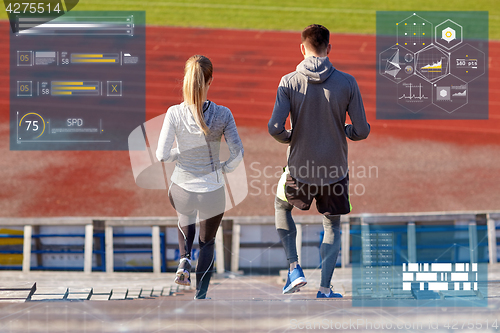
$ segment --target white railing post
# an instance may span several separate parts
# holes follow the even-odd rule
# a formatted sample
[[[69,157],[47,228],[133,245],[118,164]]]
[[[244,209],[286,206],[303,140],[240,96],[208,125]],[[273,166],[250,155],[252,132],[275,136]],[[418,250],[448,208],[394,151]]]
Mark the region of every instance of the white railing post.
[[[216,270],[218,274],[223,274],[225,271],[224,253],[223,236],[223,229],[222,225],[220,225],[216,234],[215,242],[216,258]]]
[[[113,234],[113,226],[105,226],[105,250],[106,256],[105,254],[106,262],[106,273],[113,273],[114,271],[114,255]]]
[[[478,261],[478,251],[477,246],[478,248],[477,233],[477,225],[475,221],[471,221],[468,226],[469,232],[469,242],[470,262],[473,263],[477,263]]]
[[[486,214],[487,220],[487,228],[488,240],[489,262],[491,264],[496,264],[497,262],[497,246],[496,227],[495,222],[494,220],[490,218],[490,214]]]
[[[342,268],[346,268],[350,263],[350,224],[349,220],[347,221],[341,222],[341,232],[342,230],[341,239],[341,266]]]
[[[296,226],[296,247],[298,258],[298,264],[301,264],[302,250],[302,240],[303,236],[302,229],[302,225],[301,223],[297,223]]]
[[[409,221],[407,225],[407,244],[408,252],[407,250],[408,258],[408,262],[411,263],[416,263],[417,261],[416,237],[416,226],[414,221]]]
[[[360,217],[361,237],[362,250],[361,259],[362,265],[371,265],[373,260],[372,255],[372,242],[370,232],[370,226],[364,221],[363,217]]]
[[[84,256],[84,273],[91,273],[92,271],[93,246],[93,224],[88,224],[86,225],[85,226],[85,235]]]
[[[31,253],[32,231],[32,225],[25,225],[24,228],[23,255],[22,270],[23,271],[21,272],[26,273],[30,272],[31,264]]]
[[[153,271],[156,275],[161,273],[161,260],[160,239],[160,230],[159,226],[152,226],[152,253],[153,267]]]
[[[240,243],[240,239],[241,225],[234,221],[232,233],[231,265],[231,271],[235,273],[237,273],[239,269],[239,261]]]

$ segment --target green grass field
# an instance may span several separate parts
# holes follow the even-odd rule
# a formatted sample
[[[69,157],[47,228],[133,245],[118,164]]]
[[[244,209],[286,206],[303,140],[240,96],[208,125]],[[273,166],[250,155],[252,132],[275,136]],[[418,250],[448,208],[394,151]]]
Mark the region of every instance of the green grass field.
[[[323,2],[313,1],[285,0],[257,0],[253,1],[233,0],[197,0],[193,1],[131,0],[81,0],[74,10],[146,10],[147,24],[154,25],[160,25],[194,27],[229,28],[276,30],[288,30],[297,31],[314,22],[327,26],[332,32],[343,33],[375,34],[375,11],[389,10],[400,11],[423,11],[427,10],[438,11],[489,11],[489,33],[490,39],[500,39],[500,0],[464,0],[440,2],[433,0],[407,1],[385,0],[381,1],[369,0],[340,0]]]

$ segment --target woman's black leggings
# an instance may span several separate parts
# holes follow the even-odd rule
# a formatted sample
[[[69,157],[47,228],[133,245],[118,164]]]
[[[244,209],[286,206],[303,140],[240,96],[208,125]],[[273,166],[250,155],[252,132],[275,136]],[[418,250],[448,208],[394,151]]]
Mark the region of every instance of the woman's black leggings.
[[[202,193],[190,192],[173,183],[168,194],[171,202],[178,214],[178,237],[180,254],[180,258],[186,258],[191,259],[191,255],[192,247],[196,231],[196,220],[198,213],[200,226],[199,239],[199,245],[200,249],[197,267],[196,268],[196,289],[206,292],[213,271],[214,259],[215,236],[222,219],[225,206],[225,189],[223,187],[211,192]]]

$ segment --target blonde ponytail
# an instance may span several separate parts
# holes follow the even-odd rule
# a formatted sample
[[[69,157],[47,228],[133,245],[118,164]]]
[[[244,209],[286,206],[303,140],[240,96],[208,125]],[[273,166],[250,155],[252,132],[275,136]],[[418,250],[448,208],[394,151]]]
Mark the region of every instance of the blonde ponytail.
[[[213,68],[211,61],[206,57],[199,55],[194,55],[186,61],[183,85],[183,97],[184,101],[189,107],[197,124],[204,134],[208,134],[209,130],[204,120],[203,112],[204,94],[207,85],[210,79],[212,78]]]

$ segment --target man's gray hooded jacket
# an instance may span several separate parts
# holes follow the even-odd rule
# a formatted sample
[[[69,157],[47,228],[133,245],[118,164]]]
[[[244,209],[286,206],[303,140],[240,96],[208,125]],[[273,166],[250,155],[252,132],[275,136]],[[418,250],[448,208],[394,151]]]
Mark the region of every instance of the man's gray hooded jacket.
[[[370,127],[366,120],[364,108],[359,88],[353,76],[335,69],[327,57],[308,57],[300,63],[295,71],[282,77],[278,90],[273,113],[268,125],[269,132],[278,142],[290,144],[290,153],[288,161],[288,166],[292,177],[303,183],[317,185],[323,185],[335,183],[347,176],[348,168],[348,162],[347,157],[348,149],[346,137],[354,141],[365,139],[370,131]],[[285,122],[290,113],[292,130],[285,130]],[[353,125],[345,125],[347,112]]]

